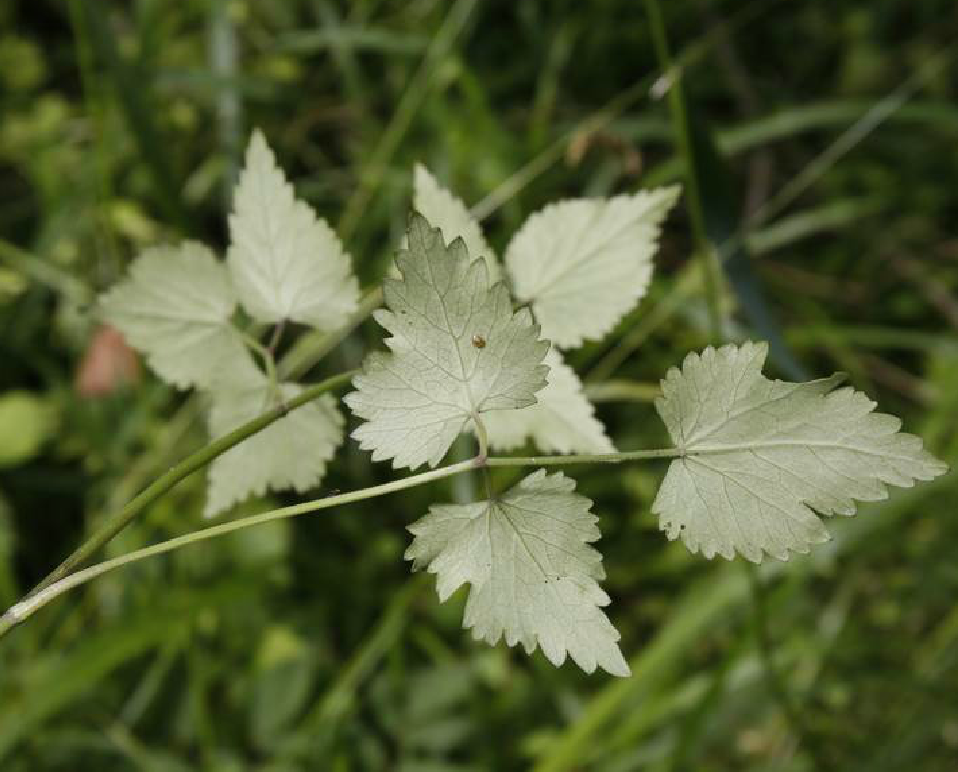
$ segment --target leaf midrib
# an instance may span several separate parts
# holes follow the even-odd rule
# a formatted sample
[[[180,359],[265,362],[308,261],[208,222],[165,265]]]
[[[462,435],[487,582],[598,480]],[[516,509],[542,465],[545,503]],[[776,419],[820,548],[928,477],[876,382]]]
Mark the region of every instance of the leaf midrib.
[[[881,452],[871,449],[835,441],[783,440],[772,440],[744,443],[716,444],[685,447],[685,456],[692,457],[699,455],[715,455],[754,450],[764,448],[787,447],[818,447],[847,450],[866,455],[909,462],[916,461],[912,457],[886,452]]]

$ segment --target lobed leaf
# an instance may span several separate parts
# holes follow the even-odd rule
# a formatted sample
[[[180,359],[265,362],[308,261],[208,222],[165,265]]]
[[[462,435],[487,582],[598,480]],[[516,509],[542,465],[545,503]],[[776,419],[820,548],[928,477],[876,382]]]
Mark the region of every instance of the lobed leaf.
[[[204,514],[209,518],[252,495],[264,495],[267,490],[293,489],[300,493],[316,486],[323,477],[327,463],[332,459],[343,438],[343,418],[332,396],[325,395],[297,408],[256,434],[241,442],[213,461],[210,467],[207,501]],[[209,419],[210,434],[215,438],[222,436],[273,407],[281,399],[287,401],[298,395],[302,389],[298,384],[284,383],[275,388],[264,376],[260,375],[255,381],[241,388],[214,393]]]
[[[530,304],[545,336],[561,347],[578,347],[584,340],[601,338],[644,296],[651,278],[652,263],[662,222],[679,195],[679,188],[674,186],[606,199],[575,199],[551,204],[529,218],[511,240],[506,252],[505,262],[517,300]]]
[[[236,307],[236,295],[227,270],[205,246],[194,242],[186,242],[177,247],[157,247],[146,250],[131,265],[128,277],[103,295],[100,300],[100,308],[106,321],[121,331],[129,344],[145,354],[149,365],[161,378],[180,387],[218,388],[255,378],[258,372],[239,334],[230,321]]]
[[[520,642],[529,654],[539,647],[550,662],[559,667],[568,656],[589,674],[598,666],[615,676],[628,676],[630,671],[617,645],[620,636],[601,609],[611,601],[597,582],[604,577],[600,555],[590,544],[600,536],[590,500],[574,493],[575,483],[560,473],[549,475],[539,469],[498,499],[465,505],[435,506],[409,529],[416,536],[406,555],[415,570],[426,568],[437,576],[437,591],[442,602],[465,583],[471,585],[463,625],[473,630],[473,636],[494,646],[502,637],[510,647]]]
[[[297,199],[261,132],[255,131],[247,152],[245,165],[235,192],[234,212],[229,219],[231,239],[227,260],[243,306],[250,315],[262,322],[273,323],[286,319],[324,329],[337,328],[357,309],[359,285],[351,272],[350,261],[334,231],[305,203]]]
[[[544,360],[549,369],[546,387],[536,395],[537,404],[515,411],[490,412],[484,419],[490,445],[495,448],[510,450],[520,447],[530,438],[542,452],[575,453],[613,453],[615,449],[600,421],[595,418],[593,406],[585,396],[582,384],[575,372],[565,363],[557,350],[552,348]]]
[[[423,165],[417,164],[414,170],[414,207],[435,227],[440,229],[448,243],[462,237],[471,258],[482,257],[486,264],[490,283],[499,280],[500,271],[496,255],[486,241],[479,224],[472,216],[462,201],[439,183]]]
[[[345,402],[365,422],[352,433],[364,449],[373,450],[373,460],[392,459],[396,468],[438,464],[467,423],[488,411],[513,409],[535,404],[535,393],[545,387],[547,367],[541,363],[550,345],[539,339],[539,330],[527,309],[513,313],[510,295],[502,284],[489,285],[486,266],[483,260],[471,260],[463,241],[458,238],[447,247],[439,230],[431,228],[425,218],[415,212],[409,220],[408,249],[400,250],[396,261],[401,279],[387,278],[384,284],[385,309],[374,316],[391,335],[386,341],[391,353],[375,353],[367,357],[364,372],[353,380],[357,390],[346,396]]]
[[[681,537],[688,548],[711,559],[717,553],[731,560],[735,551],[758,563],[764,552],[785,561],[790,551],[807,552],[812,544],[828,540],[828,532],[818,515],[854,515],[856,501],[871,501],[887,498],[887,485],[907,486],[942,475],[948,467],[924,450],[920,438],[899,431],[902,422],[893,416],[873,413],[876,403],[851,388],[834,389],[845,378],[841,374],[804,384],[767,379],[760,373],[769,348],[766,343],[746,343],[687,355],[681,370],[671,369],[662,383],[663,396],[655,403],[675,446],[683,455],[672,462],[652,507],[669,539]]]

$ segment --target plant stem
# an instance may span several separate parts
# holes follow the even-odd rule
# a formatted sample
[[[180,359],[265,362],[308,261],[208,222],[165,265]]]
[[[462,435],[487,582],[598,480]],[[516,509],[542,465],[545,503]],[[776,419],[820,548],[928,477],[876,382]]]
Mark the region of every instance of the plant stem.
[[[655,449],[605,454],[556,455],[552,456],[510,457],[494,457],[486,459],[486,465],[490,467],[529,466],[557,466],[583,464],[616,464],[631,461],[656,459],[661,458],[675,458],[683,455],[683,451],[673,448]]]
[[[585,387],[585,395],[594,403],[622,401],[647,402],[652,402],[663,394],[660,385],[656,383],[645,383],[626,380],[608,380],[597,383],[587,383]]]
[[[330,378],[305,389],[293,399],[264,413],[183,459],[132,499],[120,510],[108,518],[102,526],[31,591],[31,596],[61,580],[106,544],[143,510],[185,478],[244,440],[268,426],[294,409],[311,401],[325,393],[346,385],[357,371],[351,371]]]
[[[266,371],[268,379],[274,388],[278,387],[279,381],[277,371],[276,363],[271,349],[264,345],[253,335],[247,332],[242,332],[241,336],[247,347],[258,354],[262,361]]]
[[[478,442],[479,453],[477,459],[482,468],[482,476],[486,494],[487,500],[491,501],[494,497],[493,487],[490,473],[487,465],[489,445],[487,430],[478,412],[474,412],[472,417]]]
[[[338,345],[358,326],[383,304],[383,291],[381,287],[377,287],[366,294],[361,300],[357,309],[341,327],[327,334],[315,332],[301,336],[279,363],[278,368],[280,377],[287,379],[299,378]]]
[[[778,670],[774,660],[774,645],[771,639],[768,618],[765,587],[762,578],[753,564],[745,562],[744,569],[749,582],[752,603],[754,632],[767,686],[800,745],[806,750],[814,764],[814,768],[820,772],[829,772],[832,767],[826,760],[822,749],[807,725],[803,714]]]
[[[672,63],[665,26],[658,0],[645,0],[655,50],[663,77],[671,80],[668,87],[669,106],[678,145],[686,167],[687,202],[692,227],[703,262],[703,276],[710,331],[713,344],[718,345],[721,341],[723,328],[720,305],[720,268],[715,248],[708,237],[689,124],[682,82],[682,71]]]
[[[446,57],[466,25],[476,4],[476,0],[458,0],[449,10],[441,26],[433,37],[420,65],[402,96],[390,122],[360,172],[358,184],[346,205],[337,229],[340,238],[345,242],[349,241],[368,208],[374,193],[382,181],[390,159],[394,154],[429,92],[439,68],[438,63]]]
[[[4,239],[0,239],[0,264],[6,263],[16,272],[24,275],[30,279],[55,291],[79,305],[90,303],[93,294],[88,286],[52,261],[35,254],[28,252]]]
[[[603,129],[627,110],[646,98],[655,81],[652,77],[644,76],[613,97],[601,107],[578,121],[549,144],[538,154],[510,175],[471,209],[470,214],[480,221],[487,218],[516,196],[533,181],[565,157],[570,144],[577,137],[590,135]],[[675,62],[676,66],[687,67],[704,59],[721,39],[718,28],[713,28],[694,41],[685,45]],[[777,2],[782,0],[752,0],[726,16],[724,34],[730,34],[743,28]]]
[[[284,318],[275,325],[268,346],[268,350],[271,356],[275,358],[275,353],[281,340],[286,324],[286,319]]]
[[[472,417],[479,448],[479,457],[486,460],[488,456],[488,434],[485,426],[478,413],[473,413]]]
[[[193,544],[261,524],[384,495],[477,469],[487,474],[489,467],[551,466],[590,463],[620,463],[628,461],[678,457],[683,452],[673,448],[644,450],[609,454],[487,458],[482,454],[468,460],[391,482],[347,493],[322,498],[213,526],[153,545],[72,573],[71,569],[83,561],[104,544],[144,507],[193,471],[260,429],[288,411],[345,382],[354,373],[346,373],[309,388],[287,405],[269,412],[229,434],[180,463],[134,499],[98,533],[86,542],[24,599],[10,608],[0,619],[0,639],[16,625],[62,594],[116,568]]]
[[[64,593],[108,572],[126,565],[197,543],[229,534],[246,528],[340,505],[373,498],[420,485],[478,468],[477,458],[387,483],[347,493],[330,496],[278,509],[213,526],[162,542],[80,570],[48,585],[11,607],[0,619],[0,639],[12,628]]]

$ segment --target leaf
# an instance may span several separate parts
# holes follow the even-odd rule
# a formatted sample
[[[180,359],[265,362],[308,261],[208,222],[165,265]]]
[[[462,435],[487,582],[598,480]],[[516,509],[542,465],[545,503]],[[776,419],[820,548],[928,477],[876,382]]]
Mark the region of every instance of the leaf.
[[[331,396],[324,395],[318,399],[297,408],[258,433],[238,444],[213,461],[210,468],[208,494],[204,516],[211,517],[251,495],[261,496],[268,490],[292,489],[303,492],[317,485],[324,475],[327,462],[332,459],[343,438],[343,418]],[[278,394],[265,377],[260,375],[255,381],[241,389],[215,392],[209,418],[210,433],[216,439],[258,416],[275,405],[278,398],[288,401],[301,393],[301,386],[291,383],[280,384]]]
[[[589,544],[600,537],[589,499],[574,493],[574,482],[560,473],[549,475],[539,469],[496,500],[464,505],[435,506],[409,529],[416,537],[406,553],[416,571],[425,568],[437,576],[437,592],[442,602],[466,582],[471,585],[463,626],[473,629],[473,636],[494,646],[503,636],[509,647],[521,643],[529,654],[539,646],[549,661],[559,667],[567,655],[589,674],[598,666],[616,676],[630,675],[618,646],[619,635],[601,609],[611,601],[597,583],[604,577],[600,554]]]
[[[549,367],[546,387],[537,394],[537,404],[517,411],[506,411],[491,413],[483,419],[491,447],[509,450],[522,446],[529,437],[541,451],[564,453],[613,453],[615,449],[608,437],[602,424],[595,418],[593,406],[584,395],[581,381],[572,369],[564,363],[558,351],[552,348],[544,360]]]
[[[552,204],[528,218],[507,247],[505,260],[517,299],[531,304],[544,335],[560,347],[577,347],[586,339],[600,339],[645,295],[652,273],[652,262],[662,221],[679,196],[680,188],[673,186],[608,199],[575,199]]]
[[[232,242],[227,258],[243,307],[258,321],[273,323],[286,319],[325,329],[337,328],[358,306],[358,285],[351,273],[350,262],[337,236],[324,220],[318,218],[307,204],[296,199],[292,188],[279,168],[261,132],[255,131],[246,154],[246,163],[235,192],[234,213],[228,218]]]
[[[128,277],[101,297],[100,306],[106,321],[120,330],[130,345],[144,353],[152,369],[165,380],[183,388],[193,386],[212,388],[247,381],[259,373],[238,332],[229,322],[237,304],[235,293],[227,270],[204,245],[186,241],[178,247],[159,247],[146,250],[132,263]]]
[[[764,553],[786,561],[789,551],[808,552],[810,545],[830,538],[818,515],[854,515],[855,502],[887,499],[887,485],[911,487],[915,480],[929,480],[945,472],[947,466],[922,449],[921,438],[900,432],[900,419],[872,412],[876,403],[849,387],[832,391],[845,377],[841,374],[803,384],[766,379],[760,372],[769,348],[765,343],[747,343],[687,355],[681,370],[671,369],[662,383],[663,395],[655,404],[677,449],[685,455],[673,461],[652,507],[669,539],[681,537],[689,549],[711,559],[717,553],[731,560],[736,551],[757,563]]]
[[[434,226],[441,230],[447,243],[461,236],[471,258],[482,257],[487,266],[490,283],[497,281],[500,275],[499,266],[495,254],[484,238],[479,224],[471,215],[461,200],[440,185],[424,166],[417,164],[414,170],[414,207]]]
[[[468,421],[487,411],[521,408],[535,403],[535,393],[545,387],[547,367],[541,363],[550,345],[538,338],[539,330],[527,309],[513,313],[509,293],[501,283],[489,286],[485,262],[471,259],[461,238],[446,246],[439,230],[431,228],[425,218],[414,212],[410,218],[407,250],[399,250],[396,261],[402,279],[387,278],[383,286],[387,310],[378,311],[374,317],[392,335],[386,342],[392,353],[373,353],[367,358],[363,374],[353,379],[357,390],[344,398],[351,410],[366,421],[352,433],[363,449],[373,450],[373,460],[393,459],[393,466],[414,468],[426,463],[436,466]]]

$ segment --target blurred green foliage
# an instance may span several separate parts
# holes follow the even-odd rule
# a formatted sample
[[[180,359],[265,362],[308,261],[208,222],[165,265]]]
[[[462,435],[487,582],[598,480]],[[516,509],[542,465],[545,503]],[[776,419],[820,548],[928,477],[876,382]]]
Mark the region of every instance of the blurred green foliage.
[[[831,524],[836,539],[812,556],[750,573],[739,563],[707,562],[662,539],[648,510],[664,465],[573,470],[600,517],[612,612],[635,674],[624,682],[551,667],[540,657],[474,644],[460,628],[463,594],[439,606],[429,577],[412,577],[402,558],[406,526],[433,502],[468,494],[451,482],[253,530],[108,575],[43,612],[0,642],[0,765],[5,770],[191,770],[464,772],[468,770],[953,770],[958,753],[958,488],[953,475],[861,509],[858,518]],[[0,607],[24,593],[100,521],[163,470],[206,441],[200,404],[146,375],[104,394],[81,386],[97,325],[90,303],[145,245],[190,237],[223,246],[228,194],[250,126],[262,126],[302,195],[338,226],[366,288],[382,278],[409,207],[412,163],[421,161],[481,212],[497,249],[530,211],[561,197],[608,194],[680,178],[689,160],[679,151],[643,5],[628,0],[491,2],[279,0],[7,0],[0,16]],[[680,63],[690,115],[716,148],[706,165],[692,162],[713,237],[739,240],[738,272],[727,273],[732,335],[749,335],[759,306],[801,367],[818,376],[840,369],[954,466],[958,456],[958,76],[954,3],[947,0],[687,0],[662,4],[673,57]],[[640,397],[600,402],[600,415],[620,449],[659,446],[665,435],[643,388],[708,338],[686,211],[671,219],[649,296],[606,342],[582,349],[573,363],[596,392]],[[175,489],[109,546],[113,555],[198,527],[205,481],[199,474]],[[319,493],[365,487],[393,474],[347,443]],[[309,373],[315,379],[355,366],[381,335],[370,321]]]

